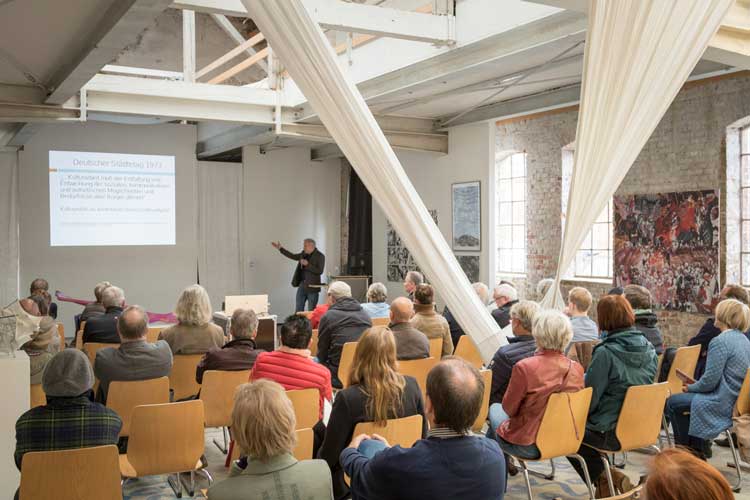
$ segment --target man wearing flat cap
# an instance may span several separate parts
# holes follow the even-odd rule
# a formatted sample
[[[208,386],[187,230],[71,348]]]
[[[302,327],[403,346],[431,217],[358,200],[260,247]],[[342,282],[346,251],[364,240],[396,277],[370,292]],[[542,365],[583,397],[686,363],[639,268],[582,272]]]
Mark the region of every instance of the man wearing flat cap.
[[[16,423],[16,447],[14,455],[16,465],[20,471],[23,455],[28,452],[49,451],[108,445],[117,445],[122,422],[119,416],[113,411],[98,403],[92,402],[93,395],[94,375],[87,357],[83,352],[73,349],[66,349],[53,356],[46,365],[42,377],[42,386],[47,398],[47,404],[31,409],[22,415]]]

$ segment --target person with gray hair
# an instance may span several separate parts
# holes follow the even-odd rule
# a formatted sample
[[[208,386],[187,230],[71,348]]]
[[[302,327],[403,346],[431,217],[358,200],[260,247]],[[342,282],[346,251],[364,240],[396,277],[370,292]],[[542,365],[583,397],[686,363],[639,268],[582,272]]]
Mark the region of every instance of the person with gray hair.
[[[102,302],[102,294],[105,289],[111,286],[111,283],[107,281],[103,281],[96,284],[94,290],[95,302],[91,302],[84,307],[79,319],[81,321],[88,321],[91,317],[105,313],[106,309]]]
[[[387,302],[387,290],[384,284],[379,282],[375,282],[370,285],[367,292],[367,303],[362,304],[362,308],[366,311],[371,318],[384,318],[389,317],[390,308]]]
[[[317,357],[320,363],[327,367],[331,373],[332,384],[334,388],[341,388],[342,384],[338,377],[338,371],[343,345],[348,342],[356,342],[365,330],[372,326],[371,319],[356,299],[352,298],[351,288],[346,282],[336,281],[329,285],[327,295],[331,306],[319,322],[318,347]]]
[[[451,338],[454,346],[457,346],[460,337],[464,335],[464,331],[449,309],[446,304],[443,311],[443,316],[448,323],[450,331]],[[474,282],[472,287],[477,294],[480,300],[487,308],[488,312],[492,312],[496,307],[494,303],[490,301],[489,288],[486,284],[479,282]]]
[[[295,312],[305,311],[305,304],[307,303],[307,310],[314,310],[318,302],[322,275],[325,267],[325,255],[317,249],[315,240],[311,238],[306,238],[303,242],[303,248],[301,252],[297,253],[293,253],[284,248],[278,240],[270,244],[283,255],[289,259],[297,262],[291,285],[297,289],[296,296]]]
[[[390,309],[390,322],[389,327],[394,336],[396,347],[396,355],[398,360],[410,360],[426,358],[430,356],[430,343],[426,335],[411,325],[410,322],[414,314],[414,304],[407,297],[398,297],[392,303]]]
[[[541,280],[537,284],[536,289],[536,293],[539,301],[542,301],[546,295],[549,289],[554,283],[555,280],[551,278],[546,278]]]
[[[24,454],[30,452],[50,451],[117,444],[122,422],[119,416],[112,410],[89,399],[94,382],[94,375],[87,356],[81,351],[74,349],[66,349],[57,354],[47,363],[42,379],[42,387],[47,399],[46,405],[36,407],[29,410],[19,417],[16,423],[16,446],[14,456],[15,462],[20,471]]]
[[[97,352],[94,365],[94,373],[100,382],[97,399],[105,404],[110,383],[114,381],[130,381],[145,380],[167,376],[171,371],[173,360],[172,352],[168,344],[162,340],[152,343],[147,342],[146,338],[148,331],[148,318],[145,311],[139,306],[133,305],[126,308],[118,318],[117,329],[121,342],[120,348],[110,347],[101,349]]]
[[[259,354],[265,351],[257,349],[255,341],[258,328],[258,318],[254,311],[249,309],[236,309],[233,313],[231,320],[230,333],[232,340],[220,348],[215,347],[210,349],[202,358],[196,368],[196,380],[198,384],[202,384],[204,372],[208,370],[236,371],[251,370]]]
[[[105,309],[104,314],[91,317],[86,322],[83,332],[83,343],[95,342],[100,343],[120,343],[120,339],[117,333],[117,322],[122,312],[125,305],[125,295],[123,290],[117,286],[111,285],[103,290],[101,296],[102,304]]]
[[[414,301],[414,293],[418,286],[424,283],[424,277],[420,272],[416,271],[409,271],[405,276],[403,285],[405,291],[410,299]]]
[[[504,328],[510,324],[510,310],[518,301],[518,292],[511,284],[502,284],[494,289],[493,299],[497,306],[497,308],[491,313],[497,324],[502,328]]]

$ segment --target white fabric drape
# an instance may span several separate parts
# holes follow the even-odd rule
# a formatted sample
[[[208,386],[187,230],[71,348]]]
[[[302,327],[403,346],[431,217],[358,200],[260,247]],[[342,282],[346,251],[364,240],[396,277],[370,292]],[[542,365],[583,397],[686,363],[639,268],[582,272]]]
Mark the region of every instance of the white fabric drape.
[[[300,0],[242,0],[252,18],[273,48],[276,54],[309,101],[372,195],[404,241],[417,262],[442,296],[459,323],[475,342],[485,362],[489,362],[497,348],[506,341],[498,334],[499,328],[476,295],[445,240],[432,219],[355,85],[340,69],[334,51],[318,26],[311,18]]]
[[[0,308],[19,298],[19,244],[18,221],[18,153],[0,153]]]
[[[210,297],[214,310],[220,310],[225,295],[241,295],[244,288],[241,245],[242,239],[242,207],[243,167],[242,163],[198,162],[197,166],[199,259],[198,264],[198,272],[201,285],[205,287]]]
[[[555,283],[544,298],[543,305],[562,309],[564,305],[559,289],[559,282],[592,225],[616,190],[699,59],[724,18],[734,0],[670,0],[648,1],[618,0],[590,0],[582,86],[573,170],[565,224]]]

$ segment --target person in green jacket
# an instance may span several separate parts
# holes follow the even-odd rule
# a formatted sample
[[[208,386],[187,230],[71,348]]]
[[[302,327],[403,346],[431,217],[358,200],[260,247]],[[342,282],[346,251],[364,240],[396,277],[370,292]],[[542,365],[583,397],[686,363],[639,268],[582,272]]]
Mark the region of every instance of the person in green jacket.
[[[598,452],[591,447],[613,451],[621,448],[615,433],[617,422],[627,389],[631,386],[653,384],[657,363],[657,356],[653,346],[635,326],[635,314],[628,301],[621,295],[608,295],[601,298],[597,306],[597,317],[600,331],[608,332],[593,351],[592,360],[585,375],[585,385],[593,390],[583,443],[578,452],[585,460],[592,481],[597,487],[597,498],[610,495],[603,463]],[[612,468],[613,483],[619,492],[629,491],[633,486],[625,475]],[[584,479],[583,469],[577,461],[569,460],[579,474]]]

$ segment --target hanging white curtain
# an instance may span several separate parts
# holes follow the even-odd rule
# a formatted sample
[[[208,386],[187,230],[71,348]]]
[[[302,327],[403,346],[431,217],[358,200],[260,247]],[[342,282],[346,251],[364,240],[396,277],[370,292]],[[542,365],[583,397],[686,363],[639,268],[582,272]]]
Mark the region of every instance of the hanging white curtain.
[[[669,0],[647,1],[619,0],[590,0],[582,86],[572,178],[555,286],[551,286],[543,301],[544,306],[562,309],[565,305],[558,289],[561,277],[571,264],[587,233],[614,193],[705,50],[734,0]]]
[[[19,295],[19,249],[18,226],[18,155],[15,151],[11,153],[0,153],[0,308],[17,299]]]
[[[432,219],[355,85],[340,69],[335,53],[317,24],[311,18],[300,0],[242,0],[253,20],[269,42],[291,76],[307,98],[372,195],[404,241],[417,262],[435,286],[464,330],[475,342],[485,362],[489,362],[499,346],[506,342],[504,337],[498,335],[499,328],[476,295],[445,240]]]

